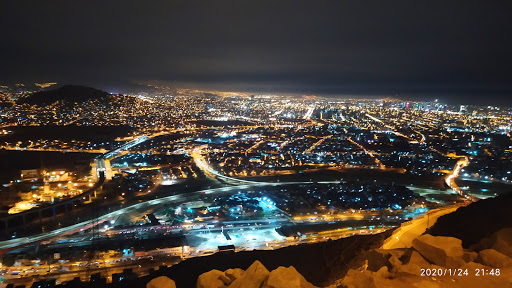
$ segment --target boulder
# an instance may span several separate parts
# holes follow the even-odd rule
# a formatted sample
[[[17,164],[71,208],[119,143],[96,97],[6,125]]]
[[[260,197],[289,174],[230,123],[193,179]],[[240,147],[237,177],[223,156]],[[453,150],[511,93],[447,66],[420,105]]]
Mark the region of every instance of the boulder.
[[[245,271],[239,268],[234,268],[236,269],[229,269],[225,271],[225,275],[231,280],[231,282],[241,277],[242,277],[245,272]]]
[[[171,279],[165,276],[161,276],[151,280],[148,284],[147,282],[146,288],[176,288],[175,282]]]
[[[389,259],[389,263],[390,263],[392,268],[391,271],[392,272],[396,272],[401,265],[402,267],[402,262],[396,257],[392,255]]]
[[[429,279],[413,275],[402,274],[394,278],[390,278],[374,277],[374,283],[377,288],[412,288],[410,287],[419,288],[441,288],[442,286]]]
[[[466,263],[475,261],[477,259],[478,255],[479,254],[473,251],[464,249],[463,254],[463,259]]]
[[[231,288],[259,288],[268,276],[270,273],[266,268],[260,261],[256,260],[245,272],[242,276],[233,281],[228,287]]]
[[[417,251],[413,250],[407,263],[401,266],[397,267],[397,272],[401,272],[406,273],[413,275],[420,275],[422,267],[423,268],[427,268],[431,266],[429,262],[424,259]]]
[[[418,251],[428,261],[440,266],[450,268],[458,268],[464,264],[463,255],[462,241],[459,239],[451,237],[435,236],[424,234],[413,240],[412,244],[414,249]]]
[[[429,277],[419,276],[419,273],[399,273],[390,275],[386,272],[387,268],[384,267],[378,272],[350,270],[342,280],[341,284],[348,288],[361,288],[365,287],[376,288],[461,288],[500,287],[509,287],[512,282],[512,267],[500,268],[501,272],[500,277],[481,277],[475,276],[475,269],[484,269],[488,270],[493,268],[474,262],[471,262],[463,264],[462,269],[468,269],[468,274],[455,277],[454,276],[438,277]],[[417,265],[414,263],[424,263],[420,257],[410,254],[412,259],[405,265]],[[421,268],[444,269],[442,267],[426,263],[430,266]]]
[[[385,266],[384,266],[376,272],[375,273],[376,276],[384,278],[390,278],[391,276],[391,274],[389,272],[387,267]]]
[[[386,251],[393,256],[394,256],[399,259],[405,255],[409,249],[407,248],[398,248],[396,249],[388,249],[384,250]]]
[[[374,280],[371,272],[367,270],[363,271],[361,271],[350,269],[345,276],[341,282],[344,287],[351,288],[377,288],[374,282]]]
[[[218,279],[222,281],[224,283],[224,287],[228,286],[228,285],[234,281],[230,279],[230,278],[225,275],[225,273],[218,276],[220,277]]]
[[[491,237],[491,244],[490,248],[491,248],[509,257],[512,257],[512,228],[504,228],[494,233]]]
[[[484,265],[497,268],[507,267],[512,266],[512,258],[509,257],[493,249],[487,249],[480,251],[478,254],[478,262],[482,263]]]
[[[413,251],[409,259],[408,264],[414,264],[421,267],[426,267],[430,265],[430,263],[422,257],[420,253],[416,251]]]
[[[215,269],[208,272],[201,274],[198,278],[196,287],[199,288],[221,288],[225,287],[225,283],[220,279],[220,277],[225,276],[223,272]]]
[[[406,249],[373,249],[368,254],[368,267],[367,269],[374,272],[378,271],[381,267],[385,266],[391,269],[393,265],[389,261],[390,257],[393,256],[398,259],[399,259],[406,253]]]
[[[263,288],[315,288],[315,286],[310,283],[292,266],[288,267],[288,268],[280,266],[276,270],[271,271],[268,277],[262,287]]]
[[[384,249],[373,249],[375,250],[371,250],[368,254],[368,265],[367,269],[374,272],[378,271],[381,267],[386,266],[391,269],[391,265],[389,262],[389,258],[392,256]]]
[[[500,268],[500,275],[499,277],[503,279],[509,283],[512,283],[512,267],[507,267],[503,268]]]

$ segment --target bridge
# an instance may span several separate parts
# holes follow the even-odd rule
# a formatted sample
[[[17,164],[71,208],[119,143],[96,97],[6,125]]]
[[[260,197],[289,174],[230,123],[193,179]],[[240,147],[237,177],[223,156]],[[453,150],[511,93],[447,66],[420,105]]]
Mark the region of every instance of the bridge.
[[[139,144],[144,142],[149,139],[149,135],[145,135],[138,137],[133,140],[128,142],[116,149],[101,155],[97,157],[103,159],[108,159],[112,158],[118,154],[122,153],[122,152],[131,148]]]
[[[207,147],[207,145],[202,145],[194,148],[191,152],[191,156],[194,160],[196,165],[209,177],[218,179],[228,183],[236,185],[245,184],[261,185],[262,184],[270,184],[272,183],[267,183],[255,181],[251,181],[242,179],[235,178],[224,175],[214,170],[201,155],[201,150]]]

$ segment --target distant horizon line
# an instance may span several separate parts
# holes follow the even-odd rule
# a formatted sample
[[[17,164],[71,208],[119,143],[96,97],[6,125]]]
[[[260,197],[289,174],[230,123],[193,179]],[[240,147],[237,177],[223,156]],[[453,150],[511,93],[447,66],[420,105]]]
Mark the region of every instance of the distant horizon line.
[[[362,100],[392,100],[408,102],[431,102],[438,100],[438,104],[453,105],[484,106],[512,107],[512,103],[508,104],[504,103],[500,105],[494,104],[475,103],[467,98],[468,94],[474,96],[485,92],[474,92],[470,93],[466,92],[431,92],[427,91],[419,92],[414,92],[406,91],[393,93],[363,92],[354,92],[306,93],[287,91],[264,91],[248,90],[210,89],[203,87],[191,87],[187,85],[161,85],[137,83],[121,85],[117,88],[112,88],[112,85],[105,85],[99,84],[91,85],[91,83],[83,84],[77,81],[60,83],[56,82],[41,82],[30,82],[9,84],[5,85],[0,83],[0,88],[14,90],[29,86],[34,89],[27,90],[24,92],[36,92],[39,90],[48,90],[57,89],[64,86],[82,86],[102,90],[111,94],[126,94],[149,93],[153,91],[144,91],[144,87],[149,90],[153,89],[158,93],[166,93],[165,89],[174,90],[193,90],[206,93],[215,93],[238,94],[248,96],[252,95],[259,96],[269,95],[269,96],[292,97],[296,98],[307,97],[315,97],[327,99]],[[493,99],[504,94],[495,94],[490,90],[487,97],[492,96]],[[460,102],[452,98],[460,98],[466,98]],[[428,99],[418,99],[425,96]],[[505,99],[496,99],[497,102]],[[436,96],[432,94],[441,94]],[[446,99],[447,97],[453,99]]]

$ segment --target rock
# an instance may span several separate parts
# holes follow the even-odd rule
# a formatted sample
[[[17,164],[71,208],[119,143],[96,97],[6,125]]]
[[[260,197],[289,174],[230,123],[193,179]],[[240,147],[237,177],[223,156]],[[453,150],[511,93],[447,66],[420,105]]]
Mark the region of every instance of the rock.
[[[478,262],[482,263],[484,265],[497,268],[507,267],[512,266],[512,258],[509,257],[493,249],[487,249],[480,251],[478,254]]]
[[[384,278],[388,278],[392,276],[391,275],[388,270],[388,267],[384,266],[376,272],[375,273],[376,276]]]
[[[415,275],[401,274],[403,275],[391,279],[379,277],[375,277],[374,280],[375,286],[378,288],[408,288],[412,287],[421,288],[441,288],[441,286],[430,279],[426,279]]]
[[[395,272],[401,265],[402,267],[402,262],[396,257],[392,255],[389,259],[389,263],[390,263],[392,267],[391,272]]]
[[[239,268],[234,268],[236,269],[229,269],[225,271],[225,276],[229,278],[230,279],[230,283],[235,280],[241,277],[242,277],[245,272],[245,271]]]
[[[512,283],[512,267],[507,267],[503,268],[500,268],[500,275],[499,277],[503,279],[509,283]]]
[[[404,256],[409,249],[407,248],[398,248],[396,249],[383,249],[393,256],[394,256],[399,259],[403,256]]]
[[[464,249],[464,255],[463,253],[462,258],[466,263],[473,262],[478,258],[478,253],[477,253],[474,251]]]
[[[393,267],[389,260],[391,256],[395,256],[395,258],[399,259],[405,254],[407,249],[374,249],[369,252],[368,257],[368,267],[367,269],[374,272],[378,271],[381,267],[386,266],[390,269]]]
[[[348,288],[361,288],[365,287],[376,288],[462,288],[499,287],[511,287],[512,279],[512,267],[500,268],[501,272],[500,276],[490,276],[484,277],[475,275],[475,269],[483,269],[488,270],[493,268],[474,262],[469,262],[462,265],[462,271],[468,269],[467,275],[438,277],[430,276],[432,277],[420,276],[419,271],[416,273],[400,273],[389,275],[386,274],[387,267],[383,267],[377,272],[350,270],[340,283]],[[409,265],[423,264],[427,263],[428,266],[420,268],[440,269],[444,271],[445,267],[429,264],[419,255],[412,255],[407,264],[400,267],[399,268]]]
[[[233,281],[228,287],[231,288],[259,288],[268,276],[270,273],[260,261],[256,260],[245,272],[241,277]]]
[[[288,268],[280,266],[276,270],[271,271],[268,277],[262,287],[263,288],[315,288],[315,286],[310,283],[292,266],[288,267]]]
[[[464,264],[463,255],[462,241],[459,239],[451,237],[435,236],[424,234],[413,240],[413,248],[419,252],[424,258],[433,263],[440,266],[450,268],[458,268]]]
[[[466,263],[475,261],[477,259],[478,255],[479,254],[473,251],[464,249],[463,254],[463,259]]]
[[[343,286],[349,288],[377,288],[375,285],[374,280],[370,271],[363,271],[363,272],[351,269],[347,272],[347,273],[345,277],[343,278],[342,283]]]
[[[151,280],[146,286],[148,288],[176,288],[175,282],[171,279],[165,276],[161,276]]]
[[[512,228],[504,228],[494,233],[491,237],[491,244],[490,248],[491,248],[509,257],[512,257]]]
[[[427,268],[431,266],[429,262],[424,259],[417,251],[413,250],[407,262],[408,263],[398,267],[397,268],[397,272],[401,272],[406,273],[413,275],[420,275],[421,269],[423,268]]]
[[[422,257],[420,253],[416,251],[413,251],[409,259],[408,264],[413,264],[417,265],[421,267],[426,267],[430,265],[430,263]]]
[[[221,288],[225,287],[225,283],[220,279],[220,277],[225,276],[223,272],[215,269],[208,272],[201,274],[198,278],[196,287],[199,288]]]
[[[219,275],[219,278],[218,279],[222,281],[224,284],[224,286],[228,286],[229,284],[233,282],[233,280],[231,279],[223,273],[224,274]]]
[[[389,262],[389,258],[392,256],[384,249],[373,249],[375,250],[371,250],[368,254],[368,265],[367,269],[374,272],[378,271],[381,267],[386,266],[391,269],[391,266]]]

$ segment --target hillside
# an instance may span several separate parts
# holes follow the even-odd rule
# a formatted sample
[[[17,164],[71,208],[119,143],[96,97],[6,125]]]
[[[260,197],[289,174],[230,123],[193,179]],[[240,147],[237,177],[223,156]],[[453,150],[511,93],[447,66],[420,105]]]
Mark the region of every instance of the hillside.
[[[51,90],[43,91],[36,92],[27,97],[18,100],[18,104],[25,104],[42,106],[46,106],[58,102],[65,104],[81,103],[86,102],[90,100],[108,100],[110,94],[104,91],[88,87],[76,85],[66,85],[59,88]]]
[[[351,268],[359,267],[364,260],[367,251],[381,246],[385,238],[389,237],[392,231],[388,231],[381,234],[349,237],[336,240],[311,244],[305,244],[287,247],[275,250],[260,250],[232,253],[219,253],[209,256],[188,259],[170,267],[163,267],[147,276],[139,278],[129,274],[121,274],[113,275],[113,279],[122,277],[122,281],[108,285],[104,287],[145,287],[149,281],[159,276],[167,276],[175,281],[177,287],[196,287],[197,278],[202,274],[214,269],[225,270],[232,268],[246,269],[257,260],[270,270],[274,270],[281,266],[292,266],[309,281],[314,285],[323,286],[328,285],[343,275]],[[68,283],[65,287],[85,287],[83,283]],[[102,287],[98,285],[94,287]]]
[[[448,236],[457,238],[462,240],[462,244],[464,248],[471,248],[482,239],[487,237],[499,230],[505,227],[512,227],[512,199],[512,192],[507,193],[497,197],[479,201],[465,207],[461,207],[456,211],[450,214],[440,217],[436,223],[426,233],[436,236]]]

